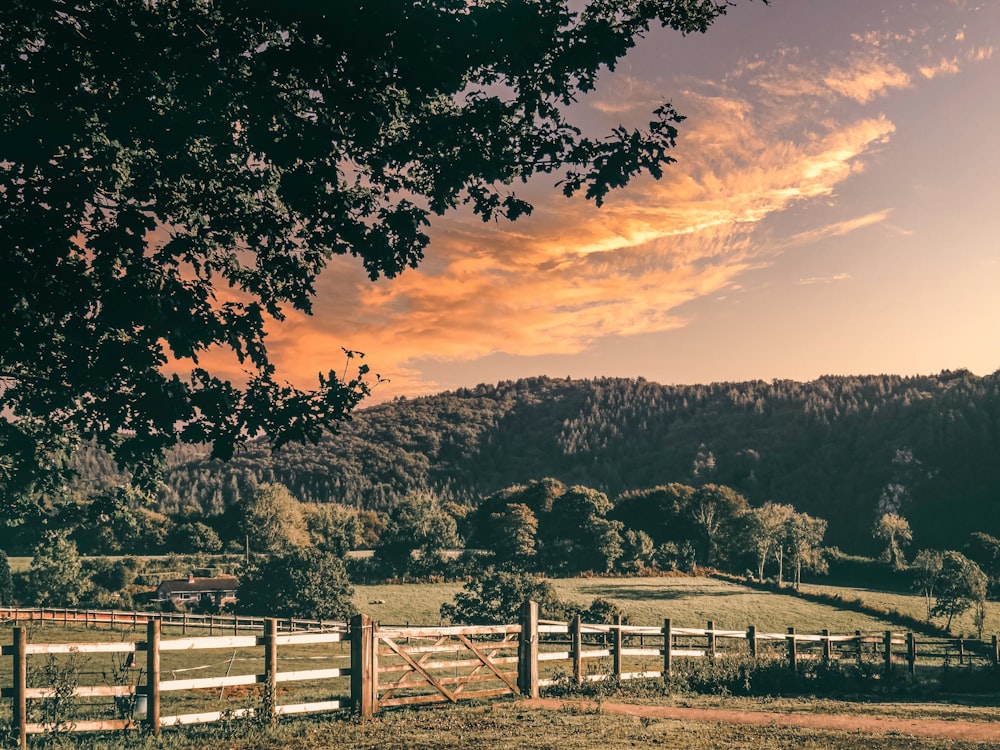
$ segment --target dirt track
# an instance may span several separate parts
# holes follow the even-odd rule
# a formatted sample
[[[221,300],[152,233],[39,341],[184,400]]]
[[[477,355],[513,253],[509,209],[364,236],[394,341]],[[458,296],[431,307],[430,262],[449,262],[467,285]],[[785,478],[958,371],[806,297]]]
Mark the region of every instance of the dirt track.
[[[982,742],[1000,743],[1000,723],[879,717],[868,715],[806,714],[646,705],[541,698],[524,701],[527,707],[546,709],[571,708],[640,717],[710,722],[746,724],[824,729],[875,734],[897,733],[912,736]]]

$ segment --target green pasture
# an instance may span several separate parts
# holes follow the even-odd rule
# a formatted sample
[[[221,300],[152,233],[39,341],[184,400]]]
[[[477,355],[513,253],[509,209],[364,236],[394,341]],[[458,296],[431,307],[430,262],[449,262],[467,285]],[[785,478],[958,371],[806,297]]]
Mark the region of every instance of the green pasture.
[[[664,618],[670,618],[676,627],[703,627],[711,619],[719,629],[745,629],[752,624],[761,632],[786,632],[790,626],[803,633],[818,633],[825,627],[833,633],[851,634],[855,631],[880,632],[893,627],[887,619],[872,617],[775,593],[757,591],[737,584],[704,577],[659,577],[637,578],[594,577],[588,578],[555,579],[551,581],[559,598],[586,605],[598,597],[609,600],[624,610],[633,625],[662,625]],[[357,608],[384,624],[440,624],[440,605],[450,601],[463,585],[455,583],[357,586],[354,601]],[[516,613],[511,613],[511,623],[516,620]]]
[[[857,600],[870,607],[886,611],[894,610],[917,619],[925,619],[926,607],[924,598],[920,595],[899,593],[871,589],[809,584],[802,587],[804,592],[814,592],[841,597],[847,600]],[[954,618],[951,628],[952,633],[974,638],[976,630],[973,620],[973,612],[971,608],[966,612]],[[986,604],[986,617],[984,634],[1000,633],[1000,602],[989,600]],[[932,621],[943,626],[946,622],[946,618],[936,616]]]

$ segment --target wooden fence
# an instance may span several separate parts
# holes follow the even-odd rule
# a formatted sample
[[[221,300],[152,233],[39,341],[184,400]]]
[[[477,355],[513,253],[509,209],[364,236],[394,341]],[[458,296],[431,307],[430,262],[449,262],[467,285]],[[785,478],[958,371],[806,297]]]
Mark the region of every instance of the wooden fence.
[[[720,630],[710,621],[705,628],[675,627],[669,618],[659,627],[624,625],[620,620],[610,625],[539,621],[537,604],[526,601],[518,624],[483,626],[416,627],[381,627],[365,614],[357,615],[348,623],[282,632],[278,619],[263,619],[263,634],[162,638],[162,619],[145,614],[145,640],[115,643],[29,644],[25,626],[14,626],[13,644],[2,647],[3,656],[12,656],[12,686],[0,689],[2,696],[12,699],[14,725],[24,749],[28,734],[51,731],[51,724],[29,720],[29,703],[56,700],[57,686],[29,687],[29,655],[113,653],[132,657],[144,653],[144,682],[133,684],[74,686],[63,696],[112,699],[138,709],[122,717],[69,722],[61,731],[113,731],[144,725],[155,734],[165,727],[245,717],[270,722],[282,715],[351,709],[366,718],[387,707],[519,694],[537,697],[540,690],[566,680],[578,683],[607,679],[670,678],[676,659],[715,658],[738,654],[752,658],[781,658],[794,670],[808,660],[876,663],[882,678],[891,679],[898,669],[913,673],[918,664],[937,667],[944,662],[997,664],[1000,656],[996,635],[988,642],[953,639],[917,639],[910,633],[799,634],[792,627],[785,633],[760,633],[752,625],[746,630]],[[257,673],[189,679],[166,679],[161,659],[164,653],[214,649],[263,649],[263,670]],[[188,691],[220,690],[251,685],[260,691],[256,705],[235,710],[162,714],[163,695]],[[337,668],[279,670],[278,652],[308,644],[323,648],[349,640],[350,651],[339,656],[349,663]],[[350,677],[337,684],[344,694],[305,702],[279,703],[280,683],[310,684]]]
[[[156,618],[164,626],[179,627],[184,634],[189,629],[205,629],[213,636],[216,630],[221,633],[237,633],[242,630],[262,631],[267,618],[242,615],[205,615],[182,612],[170,613],[85,609],[0,607],[0,620],[12,621],[15,625],[21,622],[31,623],[48,621],[66,624],[82,624],[87,627],[130,628],[134,630]],[[294,618],[282,618],[276,621],[280,632],[323,630],[335,622]]]

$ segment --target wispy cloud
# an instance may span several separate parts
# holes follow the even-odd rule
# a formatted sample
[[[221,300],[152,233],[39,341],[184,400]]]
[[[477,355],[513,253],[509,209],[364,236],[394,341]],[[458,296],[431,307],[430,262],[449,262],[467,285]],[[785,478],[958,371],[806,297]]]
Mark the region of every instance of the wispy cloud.
[[[892,212],[890,208],[880,211],[870,213],[851,219],[833,223],[793,235],[785,244],[789,247],[811,244],[827,238],[840,236],[885,222]]]
[[[798,285],[805,285],[828,284],[848,280],[852,278],[850,274],[844,273],[840,273],[827,277],[815,277],[803,278],[798,281]]]

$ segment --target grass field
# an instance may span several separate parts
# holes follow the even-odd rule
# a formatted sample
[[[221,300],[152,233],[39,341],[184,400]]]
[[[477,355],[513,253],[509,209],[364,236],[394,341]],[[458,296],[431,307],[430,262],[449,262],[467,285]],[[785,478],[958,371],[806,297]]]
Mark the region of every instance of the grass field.
[[[632,624],[661,625],[668,616],[677,626],[702,627],[711,619],[719,629],[744,629],[753,623],[759,631],[784,632],[791,625],[801,632],[817,632],[826,627],[833,633],[878,632],[892,626],[889,621],[773,593],[756,591],[737,584],[700,577],[593,578],[552,579],[552,583],[559,598],[586,605],[596,597],[607,599],[625,610]],[[440,624],[440,605],[449,602],[463,586],[456,583],[442,584],[412,584],[357,586],[354,600],[357,608],[385,624]]]

